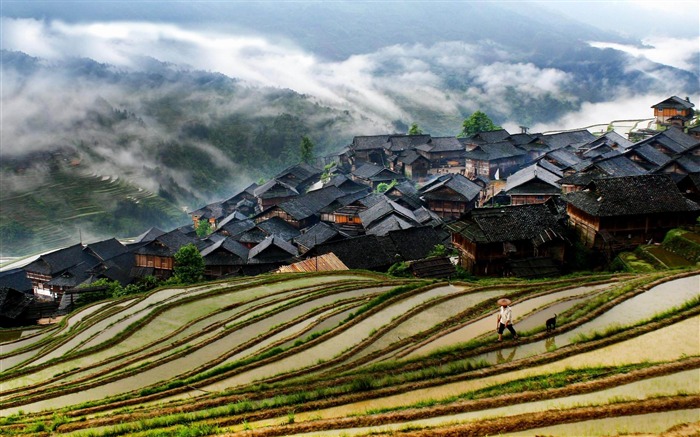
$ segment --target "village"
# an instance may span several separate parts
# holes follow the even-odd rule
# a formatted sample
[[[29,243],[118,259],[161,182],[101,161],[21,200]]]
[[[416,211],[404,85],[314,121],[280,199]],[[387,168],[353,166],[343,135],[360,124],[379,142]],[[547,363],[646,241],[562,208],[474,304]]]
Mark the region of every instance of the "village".
[[[639,131],[627,138],[612,130],[597,136],[585,129],[546,134],[493,130],[462,137],[434,137],[423,133],[358,136],[338,154],[318,163],[300,163],[288,168],[263,183],[250,185],[233,196],[190,212],[191,225],[168,231],[152,228],[132,239],[112,239],[86,244],[80,243],[42,255],[25,266],[0,272],[1,315],[9,324],[73,309],[78,294],[100,278],[126,286],[153,277],[163,281],[173,275],[175,254],[184,246],[194,244],[204,260],[207,281],[272,272],[299,272],[356,269],[385,272],[400,264],[416,277],[452,278],[459,274],[532,278],[553,277],[576,270],[606,269],[619,253],[643,244],[660,243],[670,229],[697,226],[700,210],[700,125],[690,125],[696,116],[690,99],[674,96],[652,106],[656,129]]]

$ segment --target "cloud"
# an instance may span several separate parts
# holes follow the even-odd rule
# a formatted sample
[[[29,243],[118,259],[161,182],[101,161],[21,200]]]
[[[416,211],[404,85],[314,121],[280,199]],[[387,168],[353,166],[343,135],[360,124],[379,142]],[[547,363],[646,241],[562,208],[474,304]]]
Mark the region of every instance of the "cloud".
[[[636,46],[605,42],[596,41],[588,43],[593,47],[604,49],[609,48],[625,52],[636,58],[643,58],[653,62],[667,65],[691,72],[697,73],[700,69],[700,37],[690,38],[653,37],[643,39],[643,46]]]

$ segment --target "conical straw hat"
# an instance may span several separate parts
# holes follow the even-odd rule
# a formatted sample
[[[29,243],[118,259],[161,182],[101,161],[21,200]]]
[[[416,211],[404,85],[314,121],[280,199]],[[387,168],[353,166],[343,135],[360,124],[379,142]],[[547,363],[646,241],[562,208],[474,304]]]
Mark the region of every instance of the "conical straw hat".
[[[497,301],[497,302],[499,306],[508,305],[512,304],[511,303],[511,300],[507,298],[502,298]]]

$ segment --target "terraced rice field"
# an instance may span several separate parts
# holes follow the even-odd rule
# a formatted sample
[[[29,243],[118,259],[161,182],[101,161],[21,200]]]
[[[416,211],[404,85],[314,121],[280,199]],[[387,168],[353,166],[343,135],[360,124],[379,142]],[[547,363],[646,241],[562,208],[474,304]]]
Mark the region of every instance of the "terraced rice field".
[[[469,283],[402,280],[369,273],[269,275],[183,288],[160,289],[144,296],[96,304],[73,313],[55,325],[26,333],[4,332],[0,346],[0,435],[152,436],[239,435],[271,436],[280,435],[603,435],[639,433],[700,433],[700,270],[685,270],[652,274],[591,276],[542,281],[501,280]],[[496,299],[509,296],[521,339],[496,342]],[[558,325],[553,334],[544,331],[544,320],[557,313]]]

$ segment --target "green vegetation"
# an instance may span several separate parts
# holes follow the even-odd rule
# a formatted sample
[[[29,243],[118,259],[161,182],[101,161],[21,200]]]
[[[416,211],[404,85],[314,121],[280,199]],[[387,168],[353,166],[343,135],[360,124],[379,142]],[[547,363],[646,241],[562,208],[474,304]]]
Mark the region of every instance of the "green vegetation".
[[[300,158],[301,162],[308,164],[312,164],[314,157],[314,145],[308,136],[304,135],[301,140],[300,145]]]
[[[456,136],[461,137],[467,137],[480,132],[493,131],[503,129],[494,123],[483,111],[476,111],[469,117],[465,119],[462,125],[462,131]]]
[[[419,135],[423,134],[423,131],[419,128],[417,123],[412,123],[408,131],[408,135]]]
[[[205,262],[195,244],[189,243],[178,250],[174,256],[174,279],[177,284],[193,284],[202,281],[204,276]]]

